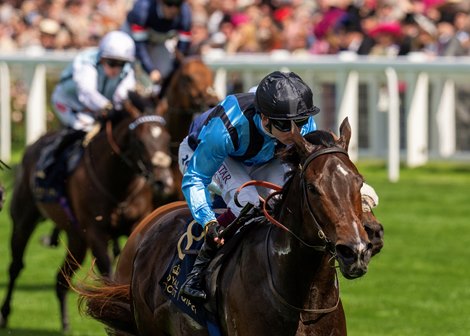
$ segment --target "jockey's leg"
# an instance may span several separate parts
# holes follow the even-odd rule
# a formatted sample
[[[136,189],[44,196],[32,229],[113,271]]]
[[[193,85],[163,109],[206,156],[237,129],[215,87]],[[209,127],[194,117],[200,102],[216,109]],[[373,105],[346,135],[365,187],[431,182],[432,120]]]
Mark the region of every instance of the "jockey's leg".
[[[207,267],[217,252],[217,248],[207,243],[205,240],[199,252],[192,269],[188,276],[188,280],[184,284],[182,290],[184,294],[190,298],[198,300],[205,300],[207,297],[204,287],[203,275],[204,271]]]

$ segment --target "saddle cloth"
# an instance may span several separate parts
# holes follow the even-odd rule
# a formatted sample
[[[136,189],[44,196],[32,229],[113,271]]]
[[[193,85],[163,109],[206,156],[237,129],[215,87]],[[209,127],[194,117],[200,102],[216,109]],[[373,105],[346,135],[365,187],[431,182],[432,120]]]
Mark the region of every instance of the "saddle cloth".
[[[234,236],[229,239],[219,251],[207,270],[209,274],[206,278],[210,280],[206,287],[209,294],[209,301],[206,305],[199,302],[193,302],[188,298],[185,297],[181,290],[194,263],[198,252],[202,245],[204,240],[203,227],[189,217],[187,220],[187,224],[178,241],[175,254],[170,264],[159,283],[165,296],[175,304],[181,311],[185,313],[201,325],[207,327],[210,335],[215,336],[221,335],[215,313],[217,309],[215,303],[210,300],[215,297],[217,278],[218,273],[231,252],[254,224],[264,222],[265,217],[257,217],[247,221],[245,225],[240,228]]]
[[[211,336],[221,335],[217,324],[211,314],[206,310],[201,303],[193,302],[182,294],[181,289],[187,278],[187,276],[190,272],[194,263],[198,252],[204,241],[203,227],[192,219],[188,219],[188,223],[177,244],[175,255],[167,270],[159,283],[165,296],[170,300],[182,311],[201,325],[207,327]]]

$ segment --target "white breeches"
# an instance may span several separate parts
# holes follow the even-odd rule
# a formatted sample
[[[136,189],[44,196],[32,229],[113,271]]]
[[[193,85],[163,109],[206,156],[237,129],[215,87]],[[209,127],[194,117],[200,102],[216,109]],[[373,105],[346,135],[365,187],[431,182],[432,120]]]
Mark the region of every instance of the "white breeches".
[[[236,191],[242,184],[251,180],[260,180],[270,182],[282,186],[285,182],[285,175],[289,170],[288,165],[282,163],[277,159],[272,160],[265,164],[253,166],[247,166],[242,163],[231,158],[227,158],[223,163],[214,176],[212,182],[220,189],[221,195],[228,208],[230,208],[234,215],[238,216],[241,210],[246,203],[251,203],[255,205],[260,205],[259,196],[264,198],[274,190],[261,187],[250,186],[243,189],[238,196],[238,201],[242,206],[242,208],[238,207],[235,203],[234,198]],[[188,145],[187,138],[185,138],[180,145],[178,159],[180,171],[184,174],[187,168],[187,165],[194,152]]]

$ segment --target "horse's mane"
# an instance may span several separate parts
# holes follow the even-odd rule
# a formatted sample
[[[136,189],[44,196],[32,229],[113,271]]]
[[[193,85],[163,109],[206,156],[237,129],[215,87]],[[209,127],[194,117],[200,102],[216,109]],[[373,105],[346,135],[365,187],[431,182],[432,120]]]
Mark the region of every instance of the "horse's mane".
[[[149,97],[142,95],[136,91],[130,91],[128,94],[128,98],[129,102],[133,105],[140,111],[143,113],[153,113],[155,109],[155,105],[150,97]]]
[[[286,173],[286,182],[283,187],[281,193],[281,197],[277,199],[273,208],[276,209],[274,213],[275,216],[279,215],[279,212],[282,208],[282,204],[293,180],[293,177],[297,174],[303,159],[297,150],[296,146],[292,145],[285,148],[279,155],[280,159],[284,162],[290,165],[292,169]],[[331,132],[320,130],[316,130],[305,135],[304,138],[310,143],[314,145],[323,147],[328,148],[336,146],[335,138]]]

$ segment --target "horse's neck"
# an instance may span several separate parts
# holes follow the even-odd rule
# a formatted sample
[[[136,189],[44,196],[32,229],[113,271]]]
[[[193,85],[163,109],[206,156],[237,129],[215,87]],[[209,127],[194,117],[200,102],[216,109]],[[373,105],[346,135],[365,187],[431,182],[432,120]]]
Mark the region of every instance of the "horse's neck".
[[[132,180],[134,173],[129,165],[123,160],[110,143],[105,130],[100,134],[88,145],[86,154],[91,158],[91,165],[90,169],[92,169],[102,185],[110,192],[118,194],[127,190],[127,186]],[[113,136],[120,151],[125,149],[122,138],[116,137]]]
[[[300,190],[291,190],[286,199],[281,206],[283,210],[280,215],[279,221],[290,229],[297,237],[290,233],[282,229],[277,229],[273,231],[270,241],[271,251],[270,255],[273,273],[273,278],[276,283],[276,287],[287,300],[293,304],[302,306],[310,295],[310,292],[314,286],[319,295],[326,295],[334,290],[335,280],[335,272],[329,262],[330,256],[324,251],[319,251],[305,244],[316,246],[322,246],[323,242],[319,239],[311,240],[312,235],[311,232],[314,228],[312,223],[309,223],[310,218],[304,217],[304,213],[299,198]],[[293,181],[293,183],[298,183],[298,181]]]

